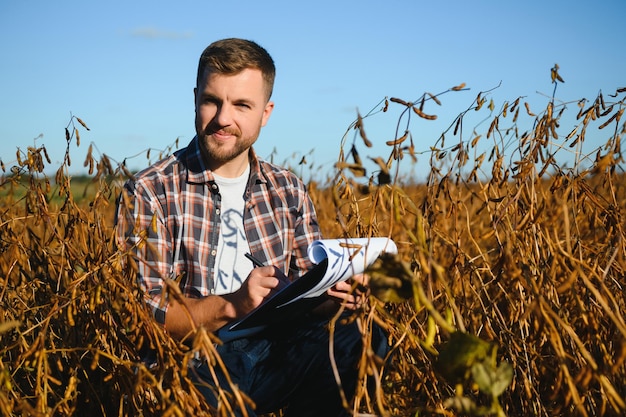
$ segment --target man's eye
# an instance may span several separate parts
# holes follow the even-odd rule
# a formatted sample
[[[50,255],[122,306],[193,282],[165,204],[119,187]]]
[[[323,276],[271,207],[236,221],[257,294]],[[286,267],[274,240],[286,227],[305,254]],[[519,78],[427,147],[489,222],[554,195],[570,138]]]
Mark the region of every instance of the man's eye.
[[[204,104],[218,104],[218,100],[214,97],[210,96],[203,96],[201,99],[201,103]]]

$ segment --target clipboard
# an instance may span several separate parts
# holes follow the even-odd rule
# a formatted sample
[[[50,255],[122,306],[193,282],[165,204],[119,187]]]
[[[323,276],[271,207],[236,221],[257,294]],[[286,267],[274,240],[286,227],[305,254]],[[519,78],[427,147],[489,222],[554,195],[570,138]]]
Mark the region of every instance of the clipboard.
[[[326,291],[338,282],[346,280],[352,276],[362,273],[377,259],[382,252],[397,253],[396,244],[389,238],[352,238],[317,240],[308,247],[307,254],[315,266],[300,277],[282,289],[262,304],[240,320],[230,323],[218,330],[216,335],[224,342],[238,338],[252,336],[271,326],[289,321],[294,322],[304,313],[308,312],[327,299],[325,295]]]
[[[327,297],[321,296],[309,298],[299,298],[320,283],[326,273],[328,265],[328,259],[324,259],[303,275],[279,291],[266,301],[240,320],[226,325],[217,331],[218,338],[224,342],[243,337],[250,337],[260,332],[268,327],[296,319],[300,315],[304,314],[323,302]]]

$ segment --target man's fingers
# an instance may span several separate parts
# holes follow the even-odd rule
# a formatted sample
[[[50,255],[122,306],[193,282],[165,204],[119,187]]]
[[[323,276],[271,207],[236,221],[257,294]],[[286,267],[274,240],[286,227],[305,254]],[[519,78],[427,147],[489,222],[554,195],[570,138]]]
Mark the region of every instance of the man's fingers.
[[[348,293],[353,293],[356,295],[363,295],[361,294],[369,295],[369,288],[364,284],[363,284],[361,280],[355,280],[351,279],[344,282],[337,283],[333,288],[338,291],[342,291]]]
[[[274,275],[279,281],[278,289],[281,289],[290,283],[289,279],[281,270],[276,267],[274,267]]]
[[[273,266],[264,266],[253,269],[250,274],[248,280],[248,286],[252,287],[257,286],[269,289],[273,289],[279,286],[283,286],[285,281],[287,281],[282,272]]]
[[[327,290],[327,295],[334,298],[341,300],[347,300],[351,297],[353,297],[352,295],[344,291],[338,290],[334,287]]]
[[[340,290],[335,288],[332,288],[327,291],[327,295],[333,298],[338,302],[344,305],[346,309],[354,310],[361,307],[364,302],[366,297],[362,294],[357,294]]]

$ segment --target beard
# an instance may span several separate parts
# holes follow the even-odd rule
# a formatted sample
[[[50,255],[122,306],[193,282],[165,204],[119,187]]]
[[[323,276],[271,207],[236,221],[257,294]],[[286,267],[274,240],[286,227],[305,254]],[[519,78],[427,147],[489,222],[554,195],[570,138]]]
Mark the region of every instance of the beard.
[[[210,163],[214,163],[221,165],[235,159],[243,153],[248,151],[251,146],[255,143],[259,132],[250,136],[242,136],[242,133],[237,129],[222,129],[226,133],[235,137],[234,139],[226,142],[215,140],[212,135],[213,132],[208,127],[200,137],[201,145],[204,150],[206,155],[209,159]]]

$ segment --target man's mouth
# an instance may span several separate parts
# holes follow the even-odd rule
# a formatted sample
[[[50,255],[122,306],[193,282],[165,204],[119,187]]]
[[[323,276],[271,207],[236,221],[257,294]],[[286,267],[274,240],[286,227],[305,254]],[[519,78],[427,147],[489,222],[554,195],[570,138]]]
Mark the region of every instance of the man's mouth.
[[[220,141],[224,141],[232,139],[237,137],[237,132],[234,132],[230,130],[226,130],[220,129],[221,130],[217,130],[206,132],[215,139]]]

